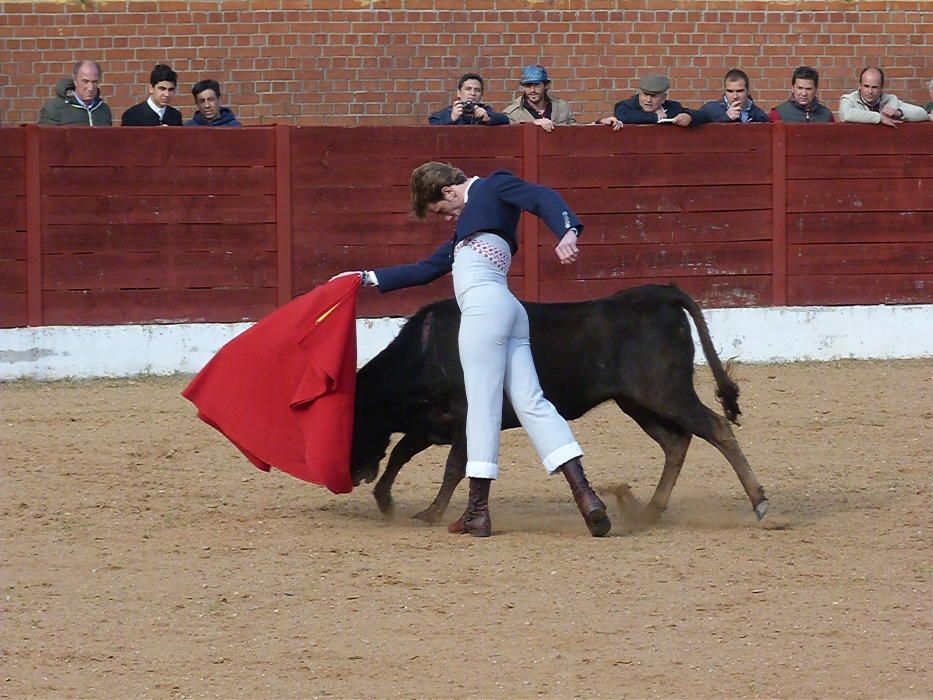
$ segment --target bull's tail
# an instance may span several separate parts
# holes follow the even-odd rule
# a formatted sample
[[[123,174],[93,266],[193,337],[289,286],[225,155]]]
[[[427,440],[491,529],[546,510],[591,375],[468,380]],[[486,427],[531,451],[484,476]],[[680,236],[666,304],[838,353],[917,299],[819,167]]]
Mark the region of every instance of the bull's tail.
[[[716,382],[716,396],[722,406],[728,420],[737,425],[739,424],[738,417],[741,413],[738,403],[739,387],[730,375],[729,367],[724,367],[713,345],[707,325],[701,309],[694,299],[678,288],[672,287],[676,294],[676,302],[691,316],[698,332],[702,349]]]

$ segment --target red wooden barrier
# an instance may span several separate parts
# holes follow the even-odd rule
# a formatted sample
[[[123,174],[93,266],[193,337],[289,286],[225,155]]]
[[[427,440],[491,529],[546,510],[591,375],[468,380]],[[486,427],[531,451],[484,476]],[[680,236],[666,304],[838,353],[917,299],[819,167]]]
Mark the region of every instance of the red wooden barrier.
[[[904,125],[899,129],[838,125],[712,125],[694,129],[627,127],[618,133],[601,127],[566,127],[548,135],[534,126],[466,129],[415,127],[261,127],[238,129],[63,129],[30,127],[0,129],[0,326],[253,320],[342,270],[375,267],[420,259],[451,234],[452,223],[413,221],[408,213],[408,178],[412,168],[428,159],[451,161],[472,175],[503,167],[560,190],[585,222],[580,263],[569,268],[556,263],[551,233],[531,216],[523,219],[523,249],[513,262],[512,287],[522,298],[552,301],[596,297],[643,282],[675,282],[709,306],[933,302],[933,196],[928,185],[933,169],[933,124]],[[449,277],[424,287],[386,295],[366,291],[359,310],[363,316],[405,315],[427,301],[451,295]]]
[[[0,327],[25,326],[28,321],[27,292],[27,233],[26,186],[26,154],[25,131],[21,129],[6,129],[7,134],[0,141]]]
[[[788,126],[786,223],[788,235],[788,303],[795,305],[861,303],[930,303],[933,299],[933,189],[929,178],[933,173],[933,132],[928,125],[903,125],[897,130],[850,124],[841,129],[831,125]]]

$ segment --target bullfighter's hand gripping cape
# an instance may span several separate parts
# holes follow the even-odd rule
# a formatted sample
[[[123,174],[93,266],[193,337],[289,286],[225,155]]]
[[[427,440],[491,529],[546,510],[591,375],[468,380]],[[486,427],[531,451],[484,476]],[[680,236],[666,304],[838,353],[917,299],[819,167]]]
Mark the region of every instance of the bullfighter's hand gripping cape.
[[[333,280],[284,305],[223,346],[181,394],[197,406],[199,417],[225,435],[256,467],[268,472],[272,466],[301,479],[322,485],[337,494],[353,490],[349,466],[352,437],[356,374],[355,306],[360,280],[355,274]]]

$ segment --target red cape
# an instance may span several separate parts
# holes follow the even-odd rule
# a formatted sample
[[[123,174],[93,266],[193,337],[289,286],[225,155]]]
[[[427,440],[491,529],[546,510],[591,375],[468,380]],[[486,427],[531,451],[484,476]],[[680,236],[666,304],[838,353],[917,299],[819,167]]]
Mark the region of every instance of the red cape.
[[[335,493],[348,493],[353,487],[349,469],[353,424],[356,372],[355,306],[360,279],[354,274],[333,280],[286,304],[224,345],[181,394],[197,406],[199,417],[225,435],[257,467],[268,472],[273,466],[298,478],[325,486]]]

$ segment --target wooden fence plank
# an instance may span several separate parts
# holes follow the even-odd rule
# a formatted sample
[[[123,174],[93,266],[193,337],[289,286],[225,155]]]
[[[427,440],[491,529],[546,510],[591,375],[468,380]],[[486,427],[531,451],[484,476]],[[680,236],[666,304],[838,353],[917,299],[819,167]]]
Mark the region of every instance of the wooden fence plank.
[[[787,124],[788,158],[851,153],[857,153],[865,158],[867,167],[871,160],[871,156],[886,154],[933,154],[933,123],[903,123],[897,130],[875,125],[845,124]]]
[[[789,247],[789,274],[794,276],[826,274],[855,275],[933,272],[933,246],[926,242],[899,242],[895,243],[866,243],[855,245],[844,244],[796,245]]]
[[[104,221],[122,224],[155,224],[215,223],[234,224],[246,222],[261,223],[275,222],[275,195],[234,195],[212,196],[206,195],[174,196],[170,204],[160,197],[150,195],[137,197],[73,196],[42,197],[42,216],[46,225],[87,224]]]
[[[853,212],[825,212],[788,214],[787,219],[788,242],[792,244],[811,243],[847,243],[854,244],[870,242],[933,241],[933,211],[857,211]]]
[[[374,158],[411,158],[415,153],[419,163],[429,160],[444,160],[454,157],[469,156],[473,158],[488,157],[517,156],[521,154],[521,127],[501,127],[490,129],[465,129],[458,127],[419,126],[415,127],[357,127],[348,129],[341,127],[293,127],[291,136],[293,152],[296,163],[303,159],[327,164],[332,156],[358,157],[362,154],[372,154]]]
[[[705,308],[720,308],[766,306],[770,304],[771,290],[771,279],[769,275],[741,276],[694,276],[640,277],[626,276],[620,279],[585,280],[579,279],[541,281],[541,300],[549,302],[579,301],[607,296],[623,289],[645,284],[675,284],[693,297]]]
[[[772,210],[771,187],[767,185],[739,185],[731,186],[675,187],[643,187],[564,190],[562,194],[579,215],[598,213],[656,212],[708,211],[731,212],[737,210]]]
[[[293,216],[297,225],[301,218],[313,219],[319,213],[326,212],[382,214],[401,213],[407,214],[409,210],[409,185],[389,185],[373,186],[362,184],[354,188],[341,187],[319,186],[313,188],[293,190]]]
[[[717,241],[770,240],[771,213],[768,209],[756,210],[737,210],[724,217],[723,212],[688,212],[588,214],[584,217],[585,230],[579,242],[583,247],[595,243],[633,243]],[[550,237],[546,234],[541,240],[550,244]]]
[[[930,291],[933,287],[933,275],[929,272],[882,274],[873,271],[867,274],[851,274],[807,275],[791,277],[788,281],[788,303],[794,305],[910,304],[929,304],[931,299]]]
[[[567,188],[639,186],[685,186],[770,184],[770,162],[764,157],[744,158],[739,166],[730,156],[714,157],[701,153],[633,153],[625,158],[608,158],[604,155],[582,156],[560,154],[541,157],[541,183],[560,190]]]
[[[28,317],[27,296],[25,292],[21,293],[8,293],[0,292],[0,328],[7,328],[24,327],[28,325]]]
[[[150,253],[102,253],[75,255],[46,255],[43,259],[45,290],[156,289],[176,289],[222,287],[271,287],[275,285],[275,254],[266,252],[252,253],[211,253],[195,252],[173,253],[161,251]]]
[[[0,157],[5,158],[25,158],[25,130],[20,127],[0,127]]]
[[[843,212],[860,211],[899,211],[903,210],[928,211],[933,210],[933,187],[923,177],[887,180],[852,179],[846,180],[792,180],[787,182],[787,211],[791,213],[823,211]]]
[[[0,234],[4,234],[12,232],[22,232],[26,230],[27,224],[27,214],[26,205],[27,201],[25,196],[8,196],[0,195],[0,212],[2,212],[2,216],[0,216]]]
[[[189,289],[49,291],[44,294],[46,323],[53,325],[103,325],[128,323],[233,322],[258,319],[275,309],[275,288],[257,288]]]
[[[293,228],[293,245],[300,247],[310,245],[320,246],[335,243],[380,246],[399,244],[416,244],[436,246],[453,236],[453,224],[434,217],[421,221],[413,220],[408,213],[399,212],[379,214],[352,212],[343,213],[329,212],[305,212],[296,217],[296,223]]]
[[[856,154],[846,153],[842,154],[820,155],[805,154],[789,158],[787,162],[787,177],[792,180],[831,179],[875,179],[931,177],[933,173],[933,156],[926,154],[881,154],[867,157],[860,152]]]
[[[0,155],[0,191],[5,199],[25,196],[26,189],[25,158],[9,157]],[[0,199],[0,211],[6,211],[3,201]]]
[[[147,168],[189,166],[209,163],[213,166],[260,166],[273,167],[275,162],[273,127],[243,127],[232,131],[228,129],[178,129],[154,127],[140,127],[129,129],[42,129],[42,167],[67,166],[98,166],[104,163],[110,166],[138,166]]]
[[[771,253],[769,240],[731,243],[650,244],[642,245],[605,245],[587,246],[574,266],[561,265],[555,255],[541,255],[541,279],[554,280],[644,277],[649,279],[653,275],[657,278],[715,275],[754,275],[771,273]]]
[[[275,251],[275,232],[273,223],[249,224],[178,224],[160,223],[145,225],[118,223],[86,223],[82,224],[59,224],[45,227],[42,243],[44,253],[112,253],[155,252],[178,253],[188,251],[242,252],[251,251]]]
[[[10,259],[0,259],[0,292],[10,294],[25,294],[27,291],[27,270],[24,258],[20,260]]]
[[[330,155],[325,163],[304,157],[293,164],[293,187],[297,190],[311,189],[322,186],[337,187],[349,187],[390,185],[408,187],[412,170],[424,162],[424,155],[406,153],[404,157],[389,157],[381,153],[376,157],[364,151],[353,155]],[[521,172],[522,162],[518,156],[466,157],[456,157],[455,165],[469,175],[486,175],[496,169],[507,169],[517,173]]]
[[[12,231],[0,229],[0,260],[13,261],[20,263],[25,267],[27,254],[27,248],[26,235],[25,231]]]
[[[55,166],[46,169],[43,174],[42,186],[44,196],[56,196],[99,195],[112,197],[154,195],[166,198],[181,195],[206,195],[275,194],[275,169],[267,167],[242,167],[220,166],[198,167],[186,166],[146,168],[135,166],[108,166]]]
[[[639,153],[665,154],[706,153],[722,157],[729,153],[743,155],[734,163],[743,164],[745,158],[753,158],[760,153],[764,158],[770,154],[770,128],[766,125],[747,125],[737,129],[734,125],[720,124],[711,124],[700,127],[684,129],[666,125],[629,125],[617,132],[605,127],[575,127],[559,128],[541,138],[539,154],[543,156],[566,154],[577,156],[603,157]]]

